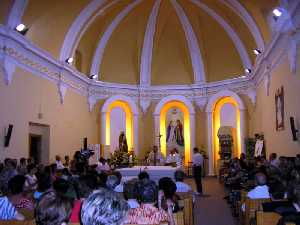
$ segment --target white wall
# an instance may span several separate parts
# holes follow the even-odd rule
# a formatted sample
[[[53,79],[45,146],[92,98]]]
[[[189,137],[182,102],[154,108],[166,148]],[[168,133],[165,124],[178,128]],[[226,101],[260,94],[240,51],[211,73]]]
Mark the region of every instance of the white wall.
[[[227,103],[223,105],[220,112],[220,122],[221,127],[224,126],[228,126],[236,128],[236,107],[229,103]]]

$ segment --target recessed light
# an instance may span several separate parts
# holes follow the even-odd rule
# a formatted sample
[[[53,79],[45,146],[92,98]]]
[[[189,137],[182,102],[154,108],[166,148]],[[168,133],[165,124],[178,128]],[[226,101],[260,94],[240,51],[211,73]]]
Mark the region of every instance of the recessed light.
[[[93,74],[92,76],[91,74],[89,78],[95,80],[98,78],[98,75]]]
[[[16,26],[15,29],[17,31],[23,35],[25,35],[28,30],[28,29],[24,24],[20,24]]]
[[[245,72],[249,74],[250,72],[251,74],[251,69],[247,68],[246,67]]]

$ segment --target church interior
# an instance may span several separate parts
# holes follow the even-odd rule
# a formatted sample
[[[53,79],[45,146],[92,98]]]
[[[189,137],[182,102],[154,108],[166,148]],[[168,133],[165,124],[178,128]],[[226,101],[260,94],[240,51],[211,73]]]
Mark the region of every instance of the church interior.
[[[43,193],[39,189],[43,175],[49,166],[51,189],[77,185],[61,184],[53,185],[62,181],[60,176],[80,176],[78,167],[83,163],[84,179],[92,174],[90,170],[95,169],[98,173],[96,180],[105,171],[106,183],[118,176],[126,201],[125,184],[132,178],[137,180],[144,169],[161,192],[161,178],[167,177],[177,182],[176,173],[183,170],[185,182],[192,186],[190,200],[182,209],[170,216],[166,224],[175,225],[223,225],[252,224],[253,220],[259,225],[300,224],[300,101],[300,0],[71,0],[0,0],[0,190],[0,211],[4,212],[2,198],[14,203],[10,187],[13,172],[22,167],[21,159],[27,162],[23,165],[25,170],[14,175],[24,177],[26,193]],[[276,211],[264,212],[260,206],[273,197],[272,192],[281,185],[285,187],[285,198],[294,208],[292,219]],[[92,222],[84,212],[85,207],[97,207],[82,201],[80,224],[112,224],[154,224],[131,219],[136,211],[129,209],[127,219],[111,222],[101,214]],[[26,220],[40,225],[52,225],[71,224],[76,201],[70,219],[54,222],[44,221],[39,216],[39,208],[47,198],[39,197],[34,220]],[[252,197],[251,188],[268,186],[268,196]],[[19,223],[10,219],[0,212],[0,225]],[[100,196],[87,195],[85,198],[113,195],[109,200],[120,198],[104,188]],[[16,210],[14,220],[24,220],[28,212],[22,214],[17,206],[11,206]],[[120,199],[116,212],[119,217],[126,207]],[[60,198],[59,191],[55,190],[52,197]],[[166,201],[174,209],[177,203]],[[220,210],[220,216],[216,218],[215,209]]]

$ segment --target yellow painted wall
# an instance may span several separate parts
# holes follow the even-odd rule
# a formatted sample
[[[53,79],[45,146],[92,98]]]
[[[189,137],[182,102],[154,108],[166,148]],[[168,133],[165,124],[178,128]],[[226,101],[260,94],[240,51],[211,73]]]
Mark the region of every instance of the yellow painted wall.
[[[300,153],[300,141],[294,143],[292,140],[289,118],[291,116],[295,117],[298,124],[298,130],[300,127],[300,100],[299,102],[300,93],[299,89],[300,85],[300,57],[298,57],[298,69],[297,74],[291,74],[287,56],[285,56],[280,64],[272,72],[270,91],[270,95],[268,97],[265,92],[264,83],[261,83],[258,89],[257,96],[257,102],[255,108],[251,110],[250,119],[250,128],[251,134],[263,132],[265,136],[267,154],[274,152],[278,153],[279,155],[294,156]],[[284,120],[285,124],[285,129],[282,131],[276,131],[275,119],[275,91],[282,86],[284,87],[284,98],[285,116]]]
[[[7,157],[19,158],[22,157],[28,157],[29,151],[28,146],[29,122],[44,124],[50,125],[50,160],[53,161],[56,154],[63,156],[67,154],[71,155],[82,146],[82,139],[88,136],[88,143],[100,143],[99,123],[100,125],[99,110],[98,104],[91,113],[88,110],[87,97],[83,97],[71,90],[67,90],[64,105],[61,105],[56,85],[48,80],[34,76],[20,69],[16,69],[11,86],[7,86],[3,83],[2,72],[0,72],[0,127],[1,138],[0,151],[0,159]],[[10,146],[4,149],[2,141],[4,134],[4,128],[10,123],[14,125]],[[43,118],[38,120],[39,107],[43,114]]]
[[[7,18],[9,14],[13,1],[11,0],[1,0],[0,3],[0,24],[5,24],[7,20]]]

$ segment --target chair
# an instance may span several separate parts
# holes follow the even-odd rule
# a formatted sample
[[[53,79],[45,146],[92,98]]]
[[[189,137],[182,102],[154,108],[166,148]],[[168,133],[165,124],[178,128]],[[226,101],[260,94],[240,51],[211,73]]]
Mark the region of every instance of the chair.
[[[180,192],[176,193],[180,198],[182,200],[179,200],[179,206],[182,207],[183,207],[184,225],[193,225],[193,196],[192,192]]]
[[[278,222],[281,217],[282,216],[274,212],[269,212],[257,211],[256,214],[256,225],[277,225]]]
[[[266,202],[270,202],[270,200],[269,198],[265,199],[251,199],[247,198],[245,202],[245,212],[244,216],[245,220],[245,225],[250,225],[252,220],[255,220],[256,212],[257,211],[261,209],[261,207],[262,203]]]

